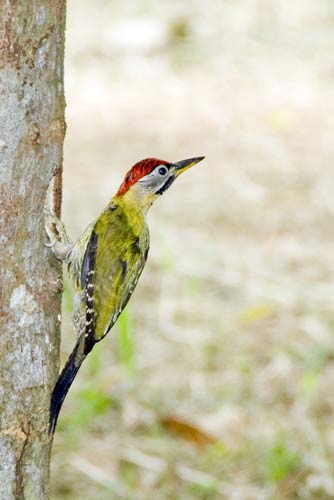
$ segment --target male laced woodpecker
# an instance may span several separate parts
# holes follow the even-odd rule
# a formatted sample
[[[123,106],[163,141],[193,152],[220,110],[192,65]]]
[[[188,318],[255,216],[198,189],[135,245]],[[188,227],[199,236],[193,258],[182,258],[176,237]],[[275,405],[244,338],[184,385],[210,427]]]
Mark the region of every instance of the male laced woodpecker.
[[[95,344],[105,337],[125,307],[136,285],[144,267],[149,249],[149,233],[145,218],[147,212],[154,200],[166,191],[180,174],[205,158],[197,157],[172,163],[154,158],[145,159],[135,164],[127,173],[117,192],[97,219],[91,223],[75,243],[70,242],[62,222],[50,213],[45,213],[46,229],[50,246],[55,256],[67,264],[69,276],[74,285],[75,293],[73,321],[77,334],[77,341],[73,350],[54,387],[51,399],[49,433],[54,432],[60,410],[67,393],[82,363]]]

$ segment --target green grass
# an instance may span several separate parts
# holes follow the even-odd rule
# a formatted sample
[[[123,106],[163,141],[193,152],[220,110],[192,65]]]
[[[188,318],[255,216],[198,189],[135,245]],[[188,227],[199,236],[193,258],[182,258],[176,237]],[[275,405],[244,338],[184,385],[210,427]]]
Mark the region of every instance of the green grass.
[[[118,320],[116,325],[117,331],[117,350],[119,358],[125,369],[127,376],[131,378],[135,376],[136,369],[135,360],[135,331],[130,308],[128,307],[123,311]]]
[[[294,472],[300,467],[301,463],[301,458],[299,454],[295,451],[293,451],[283,439],[279,439],[273,446],[270,450],[266,458],[266,478],[271,482],[277,483],[285,479],[289,475]]]
[[[60,420],[61,425],[60,428],[65,428],[70,432],[87,426],[94,422],[105,414],[110,408],[114,406],[114,400],[110,395],[91,386],[84,386],[74,394],[74,402],[72,412]]]

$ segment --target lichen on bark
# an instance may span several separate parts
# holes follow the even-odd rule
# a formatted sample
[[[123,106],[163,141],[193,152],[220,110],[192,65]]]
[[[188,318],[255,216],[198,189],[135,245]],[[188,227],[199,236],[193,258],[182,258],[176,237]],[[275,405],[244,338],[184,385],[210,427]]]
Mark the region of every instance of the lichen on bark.
[[[59,353],[59,329],[61,278],[59,265],[52,260],[45,245],[43,210],[48,186],[55,173],[61,179],[63,139],[65,131],[64,110],[63,69],[65,14],[65,0],[3,0],[0,4],[0,237],[1,244],[0,261],[1,312],[0,349],[0,499],[44,500],[48,498],[49,484],[49,460],[51,444],[47,431],[48,427],[50,393],[58,373]],[[60,200],[54,203],[60,208]]]

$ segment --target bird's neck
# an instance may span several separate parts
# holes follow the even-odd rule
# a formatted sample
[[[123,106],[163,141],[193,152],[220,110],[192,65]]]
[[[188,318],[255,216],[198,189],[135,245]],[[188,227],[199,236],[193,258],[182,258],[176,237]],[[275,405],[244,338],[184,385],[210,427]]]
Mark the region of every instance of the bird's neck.
[[[133,186],[129,189],[123,195],[119,196],[115,195],[113,200],[117,205],[121,206],[124,211],[132,215],[136,218],[140,218],[145,219],[145,217],[154,200],[156,199],[157,195],[154,193],[149,193],[141,186],[137,184]]]
[[[152,196],[143,192],[142,187],[138,186],[138,188],[131,187],[127,192],[120,196],[116,194],[107,206],[105,211],[109,218],[113,213],[125,221],[121,224],[124,224],[131,226],[133,233],[139,236],[143,231],[147,231],[146,214],[153,202]],[[113,211],[117,208],[116,212]]]

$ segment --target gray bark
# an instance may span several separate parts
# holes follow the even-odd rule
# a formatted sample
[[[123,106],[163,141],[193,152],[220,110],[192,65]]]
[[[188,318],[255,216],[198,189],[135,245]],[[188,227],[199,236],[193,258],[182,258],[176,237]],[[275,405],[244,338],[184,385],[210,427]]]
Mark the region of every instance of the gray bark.
[[[65,128],[64,116],[63,65],[65,14],[65,0],[0,0],[0,249],[0,285],[1,289],[0,320],[0,500],[43,500],[49,497],[49,463],[51,444],[47,431],[48,427],[50,394],[58,374],[61,279],[59,265],[55,263],[45,245],[43,210],[48,185],[55,173],[57,179],[54,206],[59,215],[61,199],[59,195],[62,161],[62,150]]]

